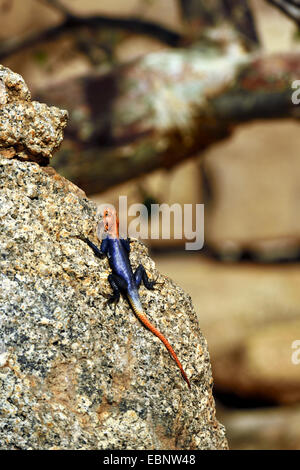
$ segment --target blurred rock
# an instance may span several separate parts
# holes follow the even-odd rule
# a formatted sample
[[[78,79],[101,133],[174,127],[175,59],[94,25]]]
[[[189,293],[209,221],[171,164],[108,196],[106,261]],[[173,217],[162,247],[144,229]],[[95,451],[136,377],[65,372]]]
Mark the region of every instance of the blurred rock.
[[[300,319],[292,321],[274,321],[274,324],[260,326],[256,331],[250,330],[242,343],[227,351],[222,358],[218,357],[214,363],[214,373],[219,386],[223,390],[227,390],[239,396],[251,396],[276,402],[287,403],[300,401],[300,364],[292,362],[292,356],[295,351],[292,346],[295,341],[299,340],[298,350],[300,351]]]
[[[157,257],[156,262],[160,271],[169,273],[192,297],[198,316],[200,326],[207,339],[213,370],[216,391],[247,399],[262,401],[284,403],[296,402],[300,400],[300,364],[295,364],[292,359],[297,353],[292,346],[294,341],[300,340],[300,317],[299,313],[300,299],[300,266],[291,264],[285,265],[270,266],[247,264],[226,264],[210,261],[203,257],[180,256],[175,257]]]
[[[300,405],[294,406],[288,406],[243,410],[223,410],[219,413],[219,417],[226,426],[230,450],[300,450]]]
[[[229,259],[238,259],[245,254],[262,261],[297,258],[300,254],[300,220],[298,216],[300,209],[299,197],[300,187],[299,183],[300,179],[299,151],[298,138],[299,128],[298,124],[288,120],[273,122],[261,122],[238,129],[232,139],[222,145],[222,149],[215,147],[208,152],[204,160],[203,167],[207,189],[206,206],[206,243],[216,254]]]
[[[68,112],[54,107],[49,107],[45,104],[34,101],[31,102],[31,95],[22,77],[19,75],[0,65],[0,150],[6,152],[6,157],[11,158],[15,157],[20,159],[27,160],[36,161],[42,164],[47,164],[53,153],[57,150],[61,143],[63,138],[63,130],[67,123]]]
[[[106,305],[106,295],[111,292],[107,279],[109,272],[108,261],[97,259],[86,244],[75,237],[84,234],[94,240],[96,206],[55,176],[48,174],[35,163],[0,157],[1,186],[0,190],[1,236],[0,315],[1,320],[0,349],[0,448],[5,449],[218,449],[227,448],[224,429],[215,418],[211,370],[205,339],[200,333],[190,297],[165,277],[163,287],[154,291],[141,290],[142,301],[150,318],[172,343],[191,380],[193,389],[189,390],[174,362],[158,339],[142,326],[131,311],[126,301],[121,301],[115,311]],[[153,279],[158,275],[144,245],[134,241],[131,258],[134,268],[142,262]]]

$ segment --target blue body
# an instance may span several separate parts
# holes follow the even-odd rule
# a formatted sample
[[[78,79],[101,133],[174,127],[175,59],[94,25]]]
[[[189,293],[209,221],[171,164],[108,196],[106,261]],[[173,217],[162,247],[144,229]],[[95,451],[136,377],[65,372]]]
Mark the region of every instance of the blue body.
[[[133,273],[129,258],[130,246],[129,240],[114,238],[108,236],[102,240],[101,250],[108,258],[112,272],[124,281],[123,293],[127,294],[135,304],[137,306],[141,307],[138,290],[141,280]]]
[[[188,379],[176,354],[167,339],[149,322],[144,313],[139,296],[138,289],[142,280],[146,288],[152,289],[156,281],[149,281],[146,273],[144,267],[140,264],[134,274],[129,259],[130,247],[130,243],[129,239],[121,239],[107,235],[101,242],[101,250],[93,244],[89,239],[84,239],[94,251],[97,256],[107,255],[112,272],[108,278],[114,293],[109,300],[113,302],[119,300],[121,290],[123,294],[125,294],[135,313],[144,325],[155,335],[161,340],[180,369],[182,375],[190,389],[190,384]]]

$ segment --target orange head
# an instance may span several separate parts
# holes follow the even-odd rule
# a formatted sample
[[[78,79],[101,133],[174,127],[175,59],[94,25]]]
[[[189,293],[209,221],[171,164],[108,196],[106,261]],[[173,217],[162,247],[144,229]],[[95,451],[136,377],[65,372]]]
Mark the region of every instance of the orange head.
[[[102,220],[99,224],[100,225],[99,230],[100,231],[98,232],[103,231],[106,236],[108,235],[113,238],[118,238],[119,236],[119,222],[117,214],[115,209],[110,207],[106,207],[103,211],[103,215]]]

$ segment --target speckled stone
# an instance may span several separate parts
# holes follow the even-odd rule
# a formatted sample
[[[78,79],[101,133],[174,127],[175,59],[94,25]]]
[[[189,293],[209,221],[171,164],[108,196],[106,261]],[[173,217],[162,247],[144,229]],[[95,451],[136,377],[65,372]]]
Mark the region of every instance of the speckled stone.
[[[14,148],[15,156],[27,160],[36,161],[40,163],[47,164],[52,155],[59,147],[63,139],[63,131],[67,123],[68,113],[53,106],[50,107],[45,104],[35,101],[31,102],[31,95],[22,77],[19,75],[0,65],[0,149]]]
[[[190,297],[170,280],[157,272],[145,246],[136,240],[132,242],[131,261],[134,268],[142,262],[151,278],[164,283],[153,291],[140,288],[141,299],[149,318],[168,338],[178,355],[191,381],[191,390],[186,386],[176,365],[160,341],[140,323],[123,298],[115,309],[106,305],[106,296],[111,292],[107,277],[110,272],[107,259],[99,260],[87,245],[76,237],[83,234],[97,243],[95,237],[96,207],[83,193],[34,163],[0,157],[0,254],[0,449],[227,449],[224,427],[216,420],[214,401],[212,395],[212,375],[206,342],[200,331]]]

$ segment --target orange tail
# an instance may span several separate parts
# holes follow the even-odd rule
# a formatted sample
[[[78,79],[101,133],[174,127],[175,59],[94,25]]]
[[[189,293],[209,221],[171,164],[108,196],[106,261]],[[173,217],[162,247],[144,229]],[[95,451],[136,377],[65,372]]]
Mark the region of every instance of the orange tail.
[[[142,313],[136,306],[135,308],[134,302],[132,302],[132,306],[135,313],[142,323],[156,336],[161,340],[167,349],[179,368],[184,379],[187,383],[188,387],[191,388],[191,386],[187,376],[175,352],[172,347],[168,341],[159,330],[156,329],[147,318],[143,311]]]

